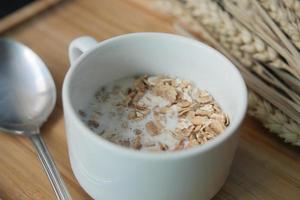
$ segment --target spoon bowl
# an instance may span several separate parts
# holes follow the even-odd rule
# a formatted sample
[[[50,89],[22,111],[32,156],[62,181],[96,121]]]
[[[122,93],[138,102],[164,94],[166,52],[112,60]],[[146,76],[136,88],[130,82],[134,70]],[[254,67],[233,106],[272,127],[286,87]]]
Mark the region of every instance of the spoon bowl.
[[[32,50],[25,46],[7,39],[0,39],[0,95],[1,93],[0,102],[0,127],[3,131],[18,134],[29,134],[36,133],[40,127],[47,119],[53,110],[56,100],[56,91],[54,81],[45,64]]]
[[[32,142],[37,151],[39,157],[51,183],[58,200],[69,200],[71,198],[66,188],[40,134],[40,128],[47,119],[53,110],[56,102],[56,90],[54,81],[44,62],[30,49],[24,45],[9,39],[0,39],[0,131],[15,134],[27,136]]]

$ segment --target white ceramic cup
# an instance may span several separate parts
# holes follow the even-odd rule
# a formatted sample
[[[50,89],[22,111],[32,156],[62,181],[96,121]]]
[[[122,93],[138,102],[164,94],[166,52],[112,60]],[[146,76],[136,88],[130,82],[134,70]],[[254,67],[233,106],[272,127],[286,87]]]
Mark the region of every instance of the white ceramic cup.
[[[238,129],[244,117],[247,103],[247,93],[245,84],[240,74],[230,61],[218,52],[210,47],[197,41],[179,36],[161,33],[135,33],[118,36],[98,43],[90,37],[82,37],[74,40],[70,46],[69,51],[71,66],[63,83],[63,101],[65,122],[70,160],[73,171],[80,184],[92,198],[102,200],[204,200],[212,198],[219,190],[226,180],[234,155],[238,138]],[[176,152],[165,152],[159,153],[141,152],[116,145],[107,141],[91,131],[80,119],[77,113],[79,109],[83,109],[91,99],[95,91],[107,82],[135,74],[165,74],[193,81],[199,88],[208,90],[215,98],[225,112],[229,114],[231,122],[229,127],[221,134],[205,144],[198,147]]]

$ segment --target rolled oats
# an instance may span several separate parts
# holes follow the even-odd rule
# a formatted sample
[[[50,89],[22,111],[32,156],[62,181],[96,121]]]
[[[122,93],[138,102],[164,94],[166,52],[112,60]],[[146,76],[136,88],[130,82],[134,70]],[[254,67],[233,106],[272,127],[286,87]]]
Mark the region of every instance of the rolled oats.
[[[140,134],[136,135],[132,143],[132,148],[137,149],[138,149],[138,150],[142,148],[142,146],[141,139],[142,139]]]
[[[157,84],[159,85],[155,85],[153,89],[153,93],[156,95],[161,97],[167,100],[171,103],[172,103],[176,100],[177,92],[175,88],[175,87],[172,86],[167,84],[166,85],[164,84]]]
[[[165,151],[180,150],[197,146],[203,144],[217,136],[229,125],[230,121],[228,115],[224,113],[211,95],[206,91],[201,90],[189,81],[165,76],[149,76],[145,75],[136,77],[130,85],[114,85],[111,90],[103,86],[95,95],[96,105],[103,104],[111,106],[106,109],[107,113],[111,113],[106,122],[103,113],[97,111],[90,114],[81,110],[78,112],[83,121],[94,131],[111,142],[124,146],[139,150],[156,151]],[[108,126],[111,118],[115,119],[119,122]],[[114,98],[120,100],[110,102]]]
[[[203,117],[199,116],[195,116],[195,117],[191,119],[193,120],[191,120],[194,125],[198,126],[202,124],[203,122]]]
[[[183,101],[179,102],[178,101],[177,105],[182,108],[185,108],[190,106],[191,104],[192,103],[186,100]]]
[[[177,151],[175,150],[180,150],[184,149],[184,145],[185,147],[184,143],[184,139],[181,139],[175,147],[174,150]]]
[[[160,134],[161,129],[152,121],[150,121],[146,123],[146,129],[150,135],[154,136]]]
[[[197,127],[196,125],[193,131],[193,132],[197,132],[200,131],[201,127],[202,129],[202,125],[197,125]]]
[[[160,108],[158,112],[162,114],[165,114],[170,111],[170,107],[163,107],[161,108]]]
[[[160,143],[159,142],[160,150],[163,151],[167,151],[169,149],[168,145]]]
[[[225,128],[223,124],[221,124],[223,123],[217,120],[215,120],[211,122],[210,125],[211,129],[215,132],[213,133],[221,133],[224,129]]]

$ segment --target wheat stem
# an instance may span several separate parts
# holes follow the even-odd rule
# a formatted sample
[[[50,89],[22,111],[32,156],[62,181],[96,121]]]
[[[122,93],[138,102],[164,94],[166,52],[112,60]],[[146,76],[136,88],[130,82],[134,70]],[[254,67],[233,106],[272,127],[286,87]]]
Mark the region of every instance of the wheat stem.
[[[226,9],[229,12],[244,25],[250,30],[258,35],[265,41],[273,48],[282,56],[284,57],[289,64],[290,69],[289,71],[295,76],[300,79],[300,69],[297,63],[300,63],[300,54],[289,41],[286,37],[282,32],[270,18],[256,0],[249,1],[248,7],[242,7],[238,4],[234,4],[231,0],[224,0],[223,2]],[[267,32],[274,31],[272,35],[266,33],[267,29]],[[262,22],[263,19],[266,23]],[[288,52],[286,48],[288,48]]]
[[[286,7],[290,9],[299,19],[300,17],[300,1],[298,0],[282,0]]]
[[[259,0],[266,11],[269,15],[290,38],[292,43],[299,49],[300,49],[300,9],[296,7],[300,5],[300,1],[296,0],[298,1],[289,0],[290,2],[286,0]]]
[[[249,114],[257,118],[262,122],[265,127],[285,140],[285,141],[294,145],[300,146],[300,125],[287,117],[281,112],[266,101],[259,97],[254,93],[250,91],[249,94]],[[175,24],[174,27],[177,32],[182,35],[195,39],[199,39],[189,31],[188,31],[179,24]],[[218,44],[204,29],[201,32],[202,37],[206,39],[210,38],[210,43]],[[201,27],[196,28],[199,30]]]
[[[299,106],[290,100],[285,97],[281,95],[272,88],[266,84],[250,72],[234,57],[212,37],[206,29],[199,25],[197,30],[200,30],[201,36],[220,51],[228,58],[238,67],[246,81],[247,85],[253,90],[255,90],[258,94],[267,99],[273,104],[277,107],[282,110],[290,117],[296,121],[300,123]],[[199,36],[194,32],[190,30],[186,31],[187,27],[177,24],[176,26],[176,30],[181,29],[179,33],[185,33],[184,35],[194,38],[199,39]]]
[[[268,100],[271,104],[263,100],[259,101],[263,113],[271,118],[283,127],[289,127],[283,137],[298,138],[297,133],[288,125],[284,124],[284,120],[279,121],[276,119],[287,119],[293,123],[292,127],[299,127],[300,121],[300,114],[299,97],[300,85],[298,73],[294,65],[295,60],[291,51],[285,49],[285,44],[265,20],[262,20],[260,15],[256,16],[261,18],[256,19],[256,24],[250,24],[253,28],[260,30],[259,34],[251,32],[249,27],[245,28],[245,26],[227,13],[227,7],[224,12],[215,1],[205,0],[187,0],[183,1],[179,0],[164,0],[164,2],[169,2],[168,12],[172,12],[172,14],[178,17],[180,24],[176,24],[175,30],[179,33],[199,40],[199,35],[215,47],[231,60],[239,69],[245,78],[247,85],[262,97]],[[270,41],[278,45],[278,50],[269,44]],[[281,58],[284,55],[289,58],[288,64]],[[242,17],[243,18],[251,16],[245,12]],[[268,123],[258,116],[265,124],[271,124],[270,120]],[[299,145],[299,140],[293,140],[293,143]],[[249,0],[244,0],[246,7],[249,3]],[[285,92],[286,96],[281,93],[277,88]],[[221,2],[228,0],[218,1]]]
[[[300,60],[300,55],[298,51],[292,44],[290,41],[281,30],[275,23],[261,6],[258,2],[257,0],[254,0],[252,1],[256,7],[263,18],[266,22],[276,34],[288,49],[292,54],[295,60],[296,64],[296,68],[300,73],[300,70],[297,64],[297,61],[299,64]]]
[[[287,85],[293,90],[297,92],[297,94],[300,94],[300,81],[294,77],[292,76],[288,73],[281,71],[283,70],[275,69],[271,69],[273,73],[277,74],[275,75],[277,76]]]
[[[283,90],[294,102],[291,102],[291,104],[299,113],[300,111],[300,107],[298,106],[300,103],[300,96],[292,90],[279,81],[277,81],[277,78],[271,73],[267,70],[264,70],[264,66],[261,64],[257,62],[256,65],[257,67],[254,68],[254,71],[256,71],[256,74],[262,78],[262,79],[271,84],[279,89]]]

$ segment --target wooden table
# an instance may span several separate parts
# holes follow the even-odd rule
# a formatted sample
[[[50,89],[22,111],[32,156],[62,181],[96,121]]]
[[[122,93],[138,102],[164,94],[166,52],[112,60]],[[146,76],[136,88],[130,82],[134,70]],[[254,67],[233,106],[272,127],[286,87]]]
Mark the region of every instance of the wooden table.
[[[58,99],[56,107],[48,122],[42,128],[43,136],[72,195],[74,200],[91,199],[79,185],[72,173],[68,159],[61,98],[61,90],[63,79],[69,65],[67,51],[69,43],[75,38],[82,35],[89,35],[101,40],[117,35],[130,32],[147,31],[173,32],[170,17],[164,16],[150,10],[139,0],[132,1],[112,0],[76,0],[66,1],[56,6],[45,13],[39,15],[6,33],[4,35],[21,41],[36,51],[47,64],[55,80],[57,87]],[[267,131],[251,117],[247,117],[241,129],[241,139],[229,178],[222,190],[218,193],[214,199],[234,199],[249,200],[253,199],[300,200],[300,150],[285,144]],[[0,200],[39,200],[56,199],[31,143],[26,138],[0,134]]]

